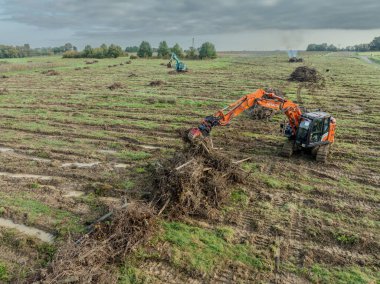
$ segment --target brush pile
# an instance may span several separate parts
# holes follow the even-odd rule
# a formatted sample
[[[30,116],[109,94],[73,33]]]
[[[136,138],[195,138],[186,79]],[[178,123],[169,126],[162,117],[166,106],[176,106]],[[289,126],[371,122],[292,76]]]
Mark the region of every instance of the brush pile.
[[[172,217],[176,217],[192,215],[214,219],[218,219],[221,207],[228,201],[231,191],[230,185],[237,182],[242,182],[244,178],[241,171],[230,159],[213,150],[202,141],[195,144],[187,143],[182,151],[178,152],[170,159],[158,162],[152,167],[151,176],[153,200],[157,205],[157,207]],[[184,141],[187,137],[187,132],[184,130],[183,135]]]
[[[157,219],[154,209],[148,205],[140,203],[130,205],[126,208],[120,209],[114,213],[112,221],[96,224],[92,233],[84,236],[79,243],[71,242],[60,249],[56,254],[54,259],[50,265],[46,270],[40,272],[31,282],[35,281],[39,281],[43,283],[117,283],[119,265],[125,260],[126,255],[132,251],[139,245],[148,240],[156,229]]]
[[[324,80],[323,79],[323,78],[318,72],[315,68],[311,68],[306,66],[300,66],[295,69],[291,74],[288,80],[290,81],[301,82],[317,83]]]

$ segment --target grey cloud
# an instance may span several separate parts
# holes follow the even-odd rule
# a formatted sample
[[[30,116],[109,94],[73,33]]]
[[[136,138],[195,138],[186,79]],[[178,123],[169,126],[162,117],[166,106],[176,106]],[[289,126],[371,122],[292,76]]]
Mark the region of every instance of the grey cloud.
[[[318,1],[298,0],[289,1],[285,0],[195,0],[191,1],[179,0],[133,0],[129,1],[115,0],[62,0],[58,1],[42,0],[37,1],[11,0],[3,0],[0,18],[15,22],[46,29],[71,29],[76,36],[81,37],[147,35],[167,34],[172,35],[193,35],[235,33],[245,31],[268,29],[278,29],[282,30],[297,29],[371,29],[380,28],[378,17],[380,10],[380,2],[376,0],[366,0],[362,1],[352,0],[322,0]]]

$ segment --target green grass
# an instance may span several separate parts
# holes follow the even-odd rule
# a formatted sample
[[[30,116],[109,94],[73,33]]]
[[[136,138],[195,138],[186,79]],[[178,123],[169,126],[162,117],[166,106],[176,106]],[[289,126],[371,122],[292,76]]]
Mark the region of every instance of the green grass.
[[[0,281],[4,281],[5,282],[9,280],[9,276],[7,268],[5,264],[1,262],[0,263]]]
[[[172,248],[171,260],[174,265],[191,270],[194,269],[202,273],[210,274],[214,268],[222,266],[229,261],[233,261],[250,269],[259,270],[266,269],[266,266],[260,258],[255,253],[251,246],[243,244],[234,244],[230,242],[232,238],[233,232],[230,228],[221,228],[214,230],[209,230],[196,227],[177,222],[163,222],[164,233],[159,238],[163,241],[170,243]]]
[[[246,207],[249,203],[249,196],[246,191],[246,190],[239,188],[240,189],[233,190],[231,193],[231,202],[234,204],[232,205]]]
[[[376,279],[372,276],[368,275],[368,271],[359,269],[358,267],[343,268],[339,269],[340,268],[328,268],[324,266],[318,264],[314,264],[311,268],[310,273],[310,279],[313,283],[324,284],[336,283],[337,284],[366,284],[375,283]]]
[[[124,150],[116,154],[117,157],[123,160],[135,161],[142,160],[149,158],[152,155],[148,153],[143,151],[136,151]]]
[[[39,201],[30,198],[26,198],[26,196],[20,197],[3,196],[0,200],[0,207],[6,206],[12,208],[21,214],[27,214],[29,222],[34,223],[42,219],[47,221],[45,222],[52,222],[53,226],[62,234],[69,232],[81,232],[83,229],[79,222],[79,217],[76,216],[68,211],[49,206]]]
[[[130,265],[126,264],[120,270],[120,274],[118,282],[120,284],[137,284],[154,283],[154,280],[147,276],[139,269]]]

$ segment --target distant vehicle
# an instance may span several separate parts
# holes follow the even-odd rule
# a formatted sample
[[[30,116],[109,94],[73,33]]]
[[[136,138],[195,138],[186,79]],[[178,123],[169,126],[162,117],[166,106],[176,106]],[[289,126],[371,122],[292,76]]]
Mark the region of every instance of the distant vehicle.
[[[176,65],[175,68],[177,72],[186,72],[188,70],[186,65],[182,62],[180,60],[175,53],[172,53],[169,63],[167,65],[168,68],[171,68],[172,66],[172,61],[174,60],[176,61]]]
[[[296,62],[303,62],[303,58],[291,57],[290,59],[289,57],[289,62],[293,63]]]

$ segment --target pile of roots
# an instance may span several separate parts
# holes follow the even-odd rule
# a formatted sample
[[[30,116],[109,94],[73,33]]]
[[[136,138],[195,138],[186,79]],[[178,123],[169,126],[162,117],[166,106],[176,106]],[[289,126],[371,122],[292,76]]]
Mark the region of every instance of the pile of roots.
[[[117,283],[118,271],[118,267],[125,259],[126,255],[132,251],[139,245],[148,240],[152,235],[157,227],[157,217],[154,209],[146,204],[139,203],[139,204],[128,205],[126,208],[120,209],[113,214],[112,221],[100,223],[94,226],[92,233],[86,235],[78,242],[71,241],[59,250],[56,254],[54,259],[48,268],[42,271],[30,281],[39,281],[43,283]]]
[[[323,77],[318,72],[315,68],[311,68],[306,66],[300,66],[295,69],[291,74],[288,80],[290,81],[301,82],[317,83],[321,81],[323,81]]]
[[[106,87],[110,90],[114,90],[123,88],[122,84],[118,82],[116,82]]]
[[[166,83],[160,80],[155,80],[157,81],[153,81],[149,83],[149,86],[160,86],[165,84]]]
[[[50,69],[50,70],[43,71],[40,73],[48,76],[54,76],[59,75],[59,72],[58,72],[54,70]]]
[[[221,207],[228,201],[231,191],[230,185],[237,182],[242,182],[244,178],[241,170],[228,158],[210,148],[203,141],[196,144],[187,143],[183,150],[175,154],[172,158],[158,162],[152,167],[151,174],[151,183],[154,201],[161,210],[173,217],[187,216],[189,215],[205,217],[211,219],[218,219]],[[187,132],[184,132],[185,140]]]
[[[275,115],[278,111],[257,105],[256,106],[248,109],[245,112],[251,119],[256,120],[269,119]],[[274,94],[281,97],[285,97],[285,93],[279,89],[268,88],[266,91],[276,93]]]

